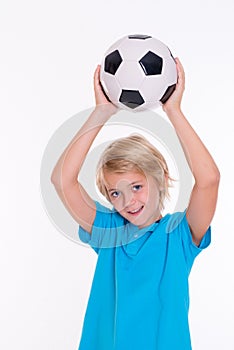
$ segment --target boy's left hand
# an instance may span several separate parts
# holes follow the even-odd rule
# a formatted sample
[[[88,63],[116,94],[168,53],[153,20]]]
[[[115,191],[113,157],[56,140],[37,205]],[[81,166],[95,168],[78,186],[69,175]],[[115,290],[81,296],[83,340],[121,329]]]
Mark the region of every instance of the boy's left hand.
[[[185,75],[183,67],[179,59],[175,57],[177,71],[178,77],[175,91],[174,91],[170,97],[162,106],[163,110],[168,114],[171,112],[174,112],[181,109],[181,103],[183,94],[185,87]]]

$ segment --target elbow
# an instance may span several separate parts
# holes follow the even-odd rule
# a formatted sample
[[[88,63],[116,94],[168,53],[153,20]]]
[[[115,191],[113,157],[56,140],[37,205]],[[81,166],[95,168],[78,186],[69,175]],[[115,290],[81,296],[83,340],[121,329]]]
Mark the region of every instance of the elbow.
[[[207,172],[202,176],[198,178],[200,179],[195,179],[196,185],[200,188],[204,188],[202,189],[214,187],[212,188],[217,188],[219,187],[220,179],[220,173],[217,167],[211,171]]]
[[[220,172],[218,168],[216,167],[210,177],[210,183],[211,185],[215,185],[219,186],[220,178]]]
[[[56,170],[57,169],[54,169],[51,174],[50,180],[52,184],[53,184],[56,189],[60,187],[61,187],[61,178]]]
[[[219,187],[220,179],[220,175],[219,171],[215,171],[212,175],[211,173],[210,176],[207,182],[206,188],[207,187],[217,188]]]
[[[57,192],[59,191],[59,192],[63,191],[63,192],[72,187],[73,187],[74,184],[77,184],[77,178],[74,178],[69,176],[65,176],[65,174],[61,172],[62,171],[55,168],[52,172],[51,175],[50,180],[51,182],[54,186]]]
[[[54,170],[51,174],[50,179],[50,181],[53,185],[55,183],[55,179]]]

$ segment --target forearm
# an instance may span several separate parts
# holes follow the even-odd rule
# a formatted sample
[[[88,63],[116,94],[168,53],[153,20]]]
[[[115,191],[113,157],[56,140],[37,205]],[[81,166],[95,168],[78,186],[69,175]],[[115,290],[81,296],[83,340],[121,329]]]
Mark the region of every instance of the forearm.
[[[217,182],[219,179],[219,171],[212,157],[207,149],[195,131],[189,123],[180,109],[178,109],[168,112],[168,116],[177,134],[183,149],[189,166],[191,170],[195,180],[196,184],[201,187],[206,187],[213,183]]]
[[[77,182],[78,175],[88,152],[93,142],[97,135],[100,131],[105,123],[111,116],[108,112],[101,107],[103,106],[97,106],[93,111],[87,120],[69,144],[64,151],[60,157],[52,173],[51,180],[55,187],[61,188],[69,184]]]

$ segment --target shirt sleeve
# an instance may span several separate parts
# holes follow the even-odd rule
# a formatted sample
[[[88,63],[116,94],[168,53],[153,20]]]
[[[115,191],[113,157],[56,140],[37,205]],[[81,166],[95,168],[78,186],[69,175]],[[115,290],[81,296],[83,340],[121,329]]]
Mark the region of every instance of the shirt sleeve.
[[[98,253],[99,253],[100,248],[112,248],[121,245],[122,230],[124,232],[124,220],[122,216],[117,212],[106,207],[102,205],[98,202],[95,202],[96,208],[96,214],[92,229],[91,234],[86,231],[80,226],[78,232],[80,240],[85,243],[89,245]]]
[[[192,240],[192,235],[187,219],[186,215],[186,211],[183,212],[178,212],[172,215],[167,227],[167,233],[171,233],[174,231],[178,236],[179,242],[182,248],[185,260],[189,271],[190,271],[194,261],[198,254],[210,245],[211,241],[211,227],[208,228],[198,247]]]

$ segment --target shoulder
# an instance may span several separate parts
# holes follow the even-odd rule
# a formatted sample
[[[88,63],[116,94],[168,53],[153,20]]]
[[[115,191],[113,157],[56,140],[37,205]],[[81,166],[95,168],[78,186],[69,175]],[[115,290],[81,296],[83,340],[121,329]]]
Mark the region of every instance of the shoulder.
[[[182,212],[175,212],[171,214],[167,214],[161,219],[159,227],[160,228],[154,238],[157,245],[160,244],[159,236],[161,237],[161,241],[163,244],[161,248],[165,248],[168,255],[172,257],[173,261],[175,258],[177,262],[181,259],[186,263],[188,273],[190,271],[194,261],[197,256],[206,248],[210,245],[211,239],[211,228],[209,227],[201,242],[199,246],[195,245],[192,239],[192,234],[190,230],[186,215],[186,210]]]
[[[124,218],[112,207],[110,208],[96,201],[95,203],[96,207],[96,215],[93,226],[107,228],[116,227],[124,225]]]
[[[182,249],[193,251],[195,255],[196,255],[211,244],[211,227],[208,228],[206,232],[199,245],[196,245],[193,241],[192,233],[188,222],[186,214],[186,210],[185,210],[181,212],[175,212],[171,214],[169,213],[162,218],[160,226],[160,230],[161,234],[165,235],[171,243],[176,241],[184,248]]]
[[[79,226],[79,237],[83,243],[87,243],[98,252],[100,248],[113,248],[121,245],[122,237],[124,233],[126,224],[124,219],[118,212],[111,208],[106,207],[98,202],[95,202],[96,208],[96,215],[92,227],[91,234],[89,234]]]
[[[165,226],[166,233],[168,234],[177,232],[179,230],[187,228],[184,225],[184,220],[186,220],[186,211],[182,211],[184,212],[179,212],[169,213],[164,216]]]
[[[181,247],[184,254],[190,267],[193,261],[198,254],[210,245],[211,241],[211,227],[208,228],[203,238],[198,246],[193,242],[191,230],[189,226],[186,214],[186,210],[182,212],[176,212],[172,214],[167,214],[165,222],[165,232],[166,234],[175,236],[177,241]]]
[[[195,245],[193,242],[192,238],[192,234],[188,221],[187,216],[186,214],[187,210],[182,211],[184,212],[174,212],[176,213],[166,215],[168,218],[166,222],[166,233],[175,233],[177,232],[183,235],[180,237],[186,239],[192,244]],[[211,227],[209,227],[206,232],[198,248],[202,249],[209,245],[210,241],[211,231]]]

